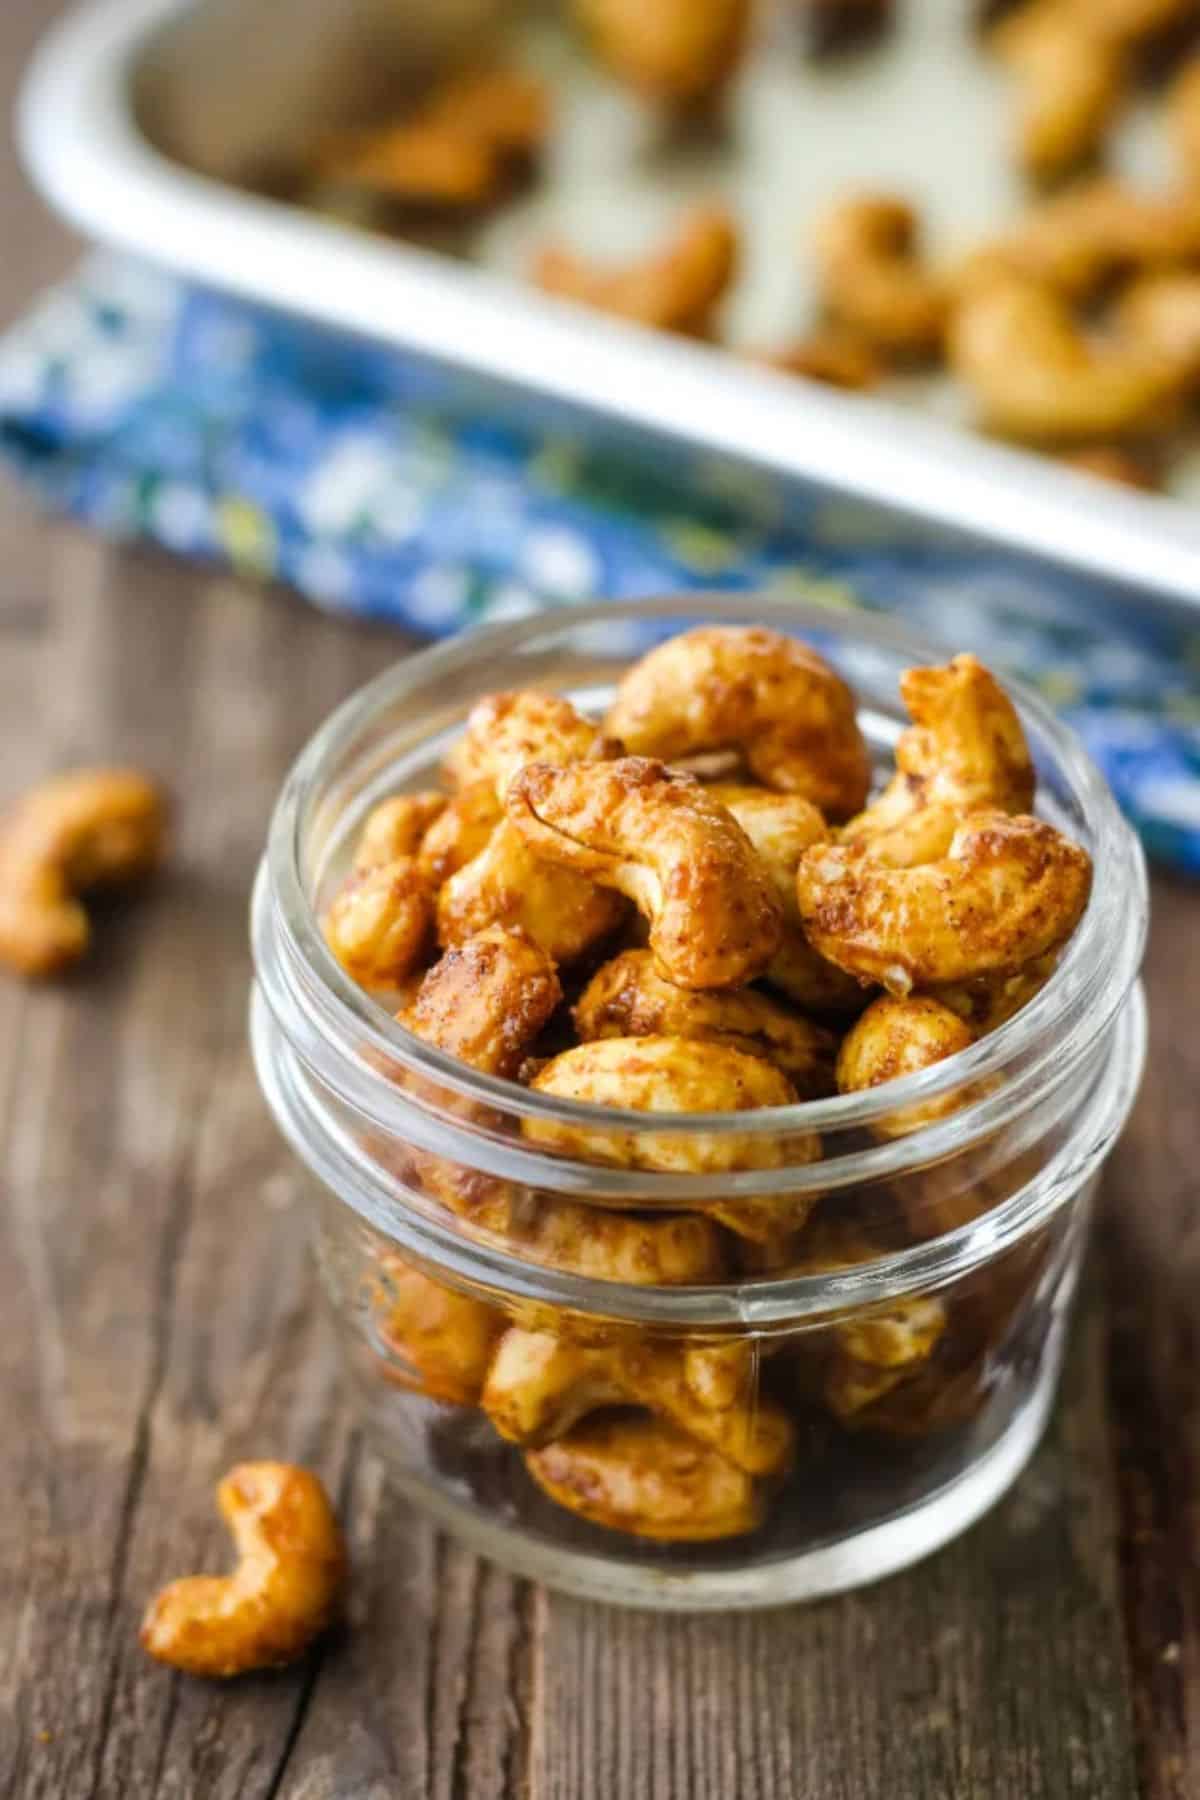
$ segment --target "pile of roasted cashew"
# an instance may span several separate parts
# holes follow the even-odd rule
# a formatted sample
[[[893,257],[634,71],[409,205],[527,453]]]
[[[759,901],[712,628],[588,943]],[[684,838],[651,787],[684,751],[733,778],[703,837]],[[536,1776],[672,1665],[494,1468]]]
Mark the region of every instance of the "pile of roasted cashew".
[[[1087,904],[1092,869],[1086,852],[1032,812],[1036,777],[1018,715],[994,678],[971,655],[905,673],[901,692],[912,721],[897,743],[895,774],[876,798],[852,690],[812,648],[765,628],[698,628],[660,645],[627,671],[603,722],[584,718],[566,699],[534,690],[482,697],[444,764],[445,790],[395,794],[371,811],[323,920],[332,954],[416,1036],[473,1067],[551,1096],[648,1114],[751,1111],[879,1085],[952,1056],[1001,1024],[1042,987]],[[587,1520],[646,1538],[680,1541],[727,1537],[756,1527],[794,1460],[798,1411],[818,1406],[838,1427],[917,1437],[970,1417],[983,1399],[982,1363],[1011,1321],[1029,1273],[1000,1273],[970,1298],[917,1298],[845,1320],[782,1348],[741,1338],[665,1338],[527,1302],[508,1313],[382,1251],[368,1294],[385,1377],[441,1403],[480,1408],[547,1495]],[[891,1245],[868,1221],[804,1195],[731,1195],[702,1213],[626,1212],[530,1191],[424,1151],[391,1149],[399,1179],[455,1215],[464,1231],[561,1271],[633,1284],[706,1284],[757,1271],[821,1272],[871,1260]],[[593,1127],[526,1116],[520,1132],[537,1149],[621,1169],[712,1174],[800,1166],[822,1157],[818,1133],[620,1131],[599,1114]],[[985,1184],[966,1202],[932,1182],[904,1227],[909,1242],[953,1227],[990,1203]],[[962,1094],[889,1114],[882,1134],[915,1131],[964,1101]],[[506,1127],[478,1101],[439,1096],[494,1130]]]
[[[1200,28],[1200,0],[990,0],[979,8],[979,45],[1011,82],[1014,118],[1011,154],[1031,184],[1073,183],[966,258],[935,266],[921,248],[919,218],[903,196],[885,192],[845,194],[818,223],[804,252],[816,275],[818,314],[791,342],[742,352],[759,363],[841,388],[867,389],[914,365],[942,365],[957,379],[979,430],[1037,448],[1092,474],[1145,489],[1161,486],[1174,432],[1189,423],[1200,371],[1200,55],[1191,56]],[[505,65],[484,65],[437,83],[398,123],[322,147],[309,179],[313,203],[399,227],[467,219],[502,202],[535,171],[552,133],[552,97],[538,78]],[[718,113],[757,37],[769,35],[751,0],[573,0],[573,21],[599,66],[655,111],[674,120]],[[742,234],[731,210],[716,198],[679,217],[662,241],[629,262],[599,264],[567,244],[546,243],[533,260],[529,276],[542,289],[653,328],[716,341],[720,309],[740,271]],[[1087,171],[1102,160],[1110,131],[1150,70],[1156,83],[1172,74],[1160,109],[1179,171],[1167,193],[1144,192]],[[884,33],[892,26],[890,0],[798,0],[789,10],[814,55]]]

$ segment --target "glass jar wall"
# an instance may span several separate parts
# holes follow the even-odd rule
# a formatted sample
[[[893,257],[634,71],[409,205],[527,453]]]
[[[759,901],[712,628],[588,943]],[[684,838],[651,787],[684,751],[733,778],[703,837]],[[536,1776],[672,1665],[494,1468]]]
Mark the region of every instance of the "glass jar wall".
[[[623,668],[645,647],[699,622],[760,622],[816,643],[858,690],[864,733],[882,765],[900,728],[899,671],[937,656],[881,622],[756,597],[691,597],[551,613],[459,640],[403,662],[336,713],[301,756],[281,795],[255,894],[253,1042],[261,1083],[284,1132],[317,1178],[316,1249],[362,1412],[403,1487],[480,1549],[521,1572],[588,1596],[680,1607],[773,1604],[867,1581],[923,1555],[975,1519],[1013,1480],[1035,1445],[1052,1397],[1098,1169],[1130,1107],[1143,1060],[1144,1028],[1137,976],[1147,915],[1142,857],[1100,777],[1072,738],[1031,697],[1017,696],[1039,775],[1039,810],[1089,849],[1096,869],[1089,908],[1048,983],[1004,1025],[948,1061],[874,1090],[750,1112],[654,1117],[566,1100],[474,1071],[411,1035],[332,960],[317,922],[367,812],[386,793],[425,786],[482,691],[536,687],[561,693],[599,717]],[[704,1136],[703,1174],[686,1151]]]

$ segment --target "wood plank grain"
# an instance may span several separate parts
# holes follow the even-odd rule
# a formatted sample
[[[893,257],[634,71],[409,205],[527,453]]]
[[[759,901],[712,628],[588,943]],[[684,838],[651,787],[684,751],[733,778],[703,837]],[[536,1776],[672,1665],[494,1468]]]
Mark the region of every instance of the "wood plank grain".
[[[1150,1047],[1147,1078],[1132,1128],[1113,1160],[1101,1230],[1109,1310],[1108,1381],[1122,1527],[1125,1608],[1133,1676],[1142,1793],[1146,1800],[1192,1800],[1200,1791],[1200,1111],[1200,1040],[1194,1009],[1200,989],[1200,896],[1187,884],[1157,882],[1149,963]]]
[[[13,1597],[16,1633],[0,1654],[0,1792],[32,1796],[191,1794],[252,1800],[280,1792],[306,1709],[320,1687],[326,1652],[295,1672],[220,1688],[182,1681],[147,1661],[135,1641],[140,1608],[161,1579],[197,1566],[220,1566],[226,1552],[211,1500],[220,1471],[239,1455],[284,1454],[319,1468],[358,1525],[362,1594],[386,1593],[384,1616],[348,1640],[419,1700],[434,1792],[457,1792],[465,1770],[501,1794],[506,1762],[491,1723],[508,1678],[493,1672],[492,1649],[507,1633],[503,1580],[454,1549],[440,1552],[399,1502],[379,1499],[379,1471],[359,1462],[309,1264],[302,1179],[257,1096],[245,1042],[247,896],[272,800],[291,755],[335,701],[396,655],[396,639],[337,627],[283,597],[257,594],[150,556],[114,555],[72,532],[55,532],[50,623],[39,681],[24,692],[25,723],[44,763],[127,756],[159,771],[179,798],[178,840],[168,875],[149,895],[101,920],[96,955],[75,980],[55,989],[0,988],[6,1179],[0,1241],[5,1317],[0,1373],[10,1404],[9,1453],[1,1455],[0,1592]],[[432,1637],[375,1572],[374,1523],[384,1544],[414,1544]],[[339,1770],[341,1733],[358,1700],[342,1678],[326,1711]],[[462,1717],[447,1703],[461,1655],[482,1659]],[[363,1735],[386,1767],[393,1757],[392,1716],[383,1709]],[[409,1643],[398,1666],[382,1638],[403,1611]]]
[[[695,1793],[751,1800],[909,1800],[1131,1800],[1136,1792],[1116,1562],[1115,1520],[1106,1472],[1100,1318],[1094,1307],[1077,1339],[1055,1428],[1015,1493],[983,1524],[935,1558],[874,1588],[817,1605],[718,1621],[629,1613],[549,1597],[536,1651],[545,1704],[532,1790],[539,1800],[676,1800]]]

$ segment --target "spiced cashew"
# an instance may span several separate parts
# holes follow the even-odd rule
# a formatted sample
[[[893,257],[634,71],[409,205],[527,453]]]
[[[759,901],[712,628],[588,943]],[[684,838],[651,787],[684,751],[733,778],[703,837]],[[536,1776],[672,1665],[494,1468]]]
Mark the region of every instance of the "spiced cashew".
[[[1019,87],[1016,151],[1024,170],[1040,180],[1058,177],[1097,153],[1125,95],[1125,66],[1121,46],[1108,34],[1091,26],[1088,13],[1064,0],[1032,0],[998,25],[989,36],[990,47],[1009,70]]]
[[[917,214],[905,201],[888,194],[863,194],[841,200],[819,223],[814,241],[819,290],[825,312],[836,323],[859,335],[880,352],[902,356],[929,356],[939,349],[945,324],[948,298],[945,284],[924,265],[919,254]]]
[[[417,855],[428,830],[444,811],[447,804],[446,797],[435,791],[425,790],[417,793],[395,795],[379,803],[367,816],[355,847],[353,867],[360,872],[401,858]]]
[[[681,986],[719,988],[739,985],[762,972],[779,946],[782,934],[781,910],[769,878],[742,829],[694,778],[669,771],[661,762],[630,756],[610,763],[576,764],[561,769],[532,763],[519,770],[507,788],[507,813],[536,857],[626,894],[650,922],[649,945],[664,974]]]
[[[1158,194],[1143,192],[1106,176],[1078,182],[1063,192],[1033,208],[1009,230],[977,249],[958,273],[955,290],[962,297],[1008,273],[1036,281],[1068,300],[1087,300],[1116,275],[1183,268],[1200,257],[1200,194],[1188,186]]]
[[[797,1097],[790,1081],[773,1065],[723,1044],[671,1037],[605,1038],[577,1046],[552,1059],[533,1080],[535,1090],[559,1097],[650,1114],[746,1111],[789,1104]],[[746,1134],[726,1129],[702,1134],[615,1128],[599,1120],[595,1128],[527,1117],[522,1128],[528,1142],[581,1159],[628,1168],[680,1173],[716,1173],[795,1166],[820,1159],[820,1139],[812,1132]],[[815,1193],[801,1193],[727,1198],[711,1207],[712,1215],[740,1236],[761,1240],[801,1226],[815,1203]]]
[[[482,1072],[513,1078],[530,1046],[561,1000],[561,989],[550,957],[532,940],[521,932],[494,925],[447,952],[428,972],[413,1002],[401,1016],[401,1022],[415,1035]]]
[[[435,893],[449,878],[482,852],[504,815],[491,778],[471,782],[448,800],[443,810],[424,833],[417,854],[418,867]]]
[[[701,1284],[721,1278],[727,1266],[721,1231],[711,1219],[663,1214],[641,1217],[529,1193],[508,1182],[453,1165],[443,1157],[424,1153],[412,1156],[404,1173],[474,1230],[521,1250],[530,1260],[592,1278],[641,1285]],[[416,998],[400,1019],[418,1037],[486,1073],[513,1077],[560,999],[561,990],[549,957],[525,936],[495,926],[442,957],[425,978]]]
[[[755,1529],[764,1520],[766,1486],[676,1428],[652,1416],[624,1413],[592,1417],[560,1440],[524,1455],[529,1473],[550,1499],[591,1523],[631,1535],[666,1542],[704,1542],[742,1535]]]
[[[975,1033],[956,1012],[927,995],[883,996],[873,1001],[844,1037],[837,1060],[837,1083],[840,1093],[867,1090],[928,1068],[975,1043]],[[876,1123],[876,1134],[887,1137],[904,1135],[945,1118],[965,1104],[965,1096],[961,1092],[933,1101],[922,1102],[896,1111]]]
[[[827,325],[785,345],[782,349],[752,352],[751,359],[764,367],[845,390],[866,390],[876,387],[884,377],[884,366],[874,347],[862,333],[834,325]]]
[[[407,206],[449,210],[470,209],[497,199],[514,176],[524,172],[540,152],[550,125],[547,91],[539,80],[513,69],[485,68],[460,72],[433,89],[422,105],[401,122],[328,146],[318,162],[317,178],[334,186],[358,189]]]
[[[1114,320],[1122,339],[1159,355],[1179,369],[1185,383],[1192,385],[1200,375],[1200,271],[1180,271],[1144,275],[1128,286],[1115,305]]]
[[[347,1559],[337,1523],[320,1482],[308,1471],[284,1463],[260,1460],[235,1466],[216,1489],[219,1510],[233,1537],[239,1560],[232,1576],[190,1576],[172,1582],[155,1597],[145,1615],[140,1634],[143,1647],[158,1660],[196,1676],[225,1677],[293,1661],[332,1620],[345,1579]]]
[[[736,275],[739,257],[738,232],[731,216],[722,206],[696,207],[686,216],[662,248],[625,265],[594,264],[563,245],[549,244],[536,257],[532,272],[535,283],[541,290],[645,326],[702,339],[712,335],[715,312]]]
[[[442,947],[453,946],[494,924],[523,931],[557,963],[574,962],[617,927],[628,909],[621,895],[574,870],[542,861],[514,823],[503,817],[477,855],[445,881],[436,898],[437,938]]]
[[[1059,454],[1057,459],[1066,467],[1112,484],[1145,492],[1161,491],[1163,483],[1161,460],[1152,450],[1142,447],[1135,451],[1127,446],[1108,444],[1093,444]]]
[[[575,960],[619,923],[626,907],[622,899],[578,873],[540,863],[502,811],[505,792],[515,772],[531,761],[557,766],[614,754],[620,748],[564,699],[532,690],[488,694],[473,707],[464,734],[446,759],[446,774],[460,789],[452,821],[429,835],[422,854],[428,863],[438,860],[447,873],[437,897],[437,934],[442,946],[452,946],[493,924],[524,930],[558,963]],[[479,839],[474,854],[454,868],[447,866],[460,849]],[[488,803],[488,793],[495,802],[494,815]],[[490,816],[496,823],[484,833]]]
[[[509,782],[518,769],[530,761],[559,766],[587,759],[602,759],[619,753],[620,746],[608,739],[566,699],[536,690],[515,690],[484,695],[471,710],[463,733],[446,757],[443,770],[455,788],[465,793],[478,782],[489,782],[501,807]]]
[[[901,675],[900,692],[913,723],[899,737],[895,752],[896,774],[882,795],[844,827],[841,836],[844,842],[869,846],[874,859],[900,868],[943,856],[963,813],[986,806],[1014,813],[1028,812],[1034,798],[1035,772],[1024,732],[1014,706],[990,672],[973,655],[963,654],[942,667],[912,667]]]
[[[651,100],[676,108],[689,109],[711,104],[725,88],[743,56],[752,20],[751,0],[658,0],[649,8],[635,0],[574,0],[574,12],[596,55],[624,82]]]
[[[663,978],[648,950],[627,950],[603,966],[591,980],[574,1008],[574,1024],[582,1042],[618,1037],[681,1037],[715,1042],[772,1063],[786,1075],[802,1098],[816,1097],[832,1092],[833,1034],[753,988],[715,993],[683,989]]]
[[[1172,82],[1167,99],[1167,124],[1173,147],[1188,179],[1193,180],[1200,172],[1200,55],[1188,60]]]
[[[746,834],[771,878],[783,912],[783,940],[764,972],[764,979],[805,1011],[833,1015],[854,1014],[866,1001],[862,986],[819,956],[805,938],[796,901],[795,878],[801,855],[813,844],[828,840],[831,834],[819,810],[803,796],[721,781],[708,783],[708,792],[728,810]]]
[[[357,868],[341,883],[324,916],[323,929],[327,945],[342,967],[360,984],[369,988],[394,988],[412,973],[424,956],[432,938],[433,896],[415,858],[404,855],[378,865]]]
[[[942,1005],[956,1014],[977,1037],[989,1034],[1014,1016],[1042,989],[1053,973],[1058,960],[1058,953],[1053,951],[1033,960],[1010,976],[937,989],[934,996]]]
[[[165,850],[168,811],[162,791],[151,779],[129,768],[78,769],[49,778],[27,792],[0,823],[0,961],[28,978],[50,976],[79,960],[89,947],[90,925],[80,895],[135,884],[157,869]]]
[[[1014,972],[1068,939],[1083,913],[1091,886],[1091,861],[1086,852],[1047,823],[1030,816],[983,812],[969,816],[955,833],[944,859],[899,871],[874,864],[853,846],[816,847],[803,857],[796,882],[800,909],[810,940],[823,955],[860,979],[876,980],[894,994]]]
[[[504,1315],[485,1303],[432,1279],[390,1252],[382,1258],[379,1286],[375,1301],[376,1329],[389,1357],[383,1371],[389,1381],[448,1404],[469,1405],[478,1401],[493,1353],[507,1323]]]
[[[857,722],[854,694],[832,667],[812,648],[780,633],[762,627],[712,626],[693,629],[658,646],[630,669],[620,683],[605,725],[633,754],[673,759],[722,750],[736,750],[755,779],[768,787],[803,795],[830,818],[843,819],[863,805],[870,779],[869,756]]]
[[[980,423],[997,434],[1028,442],[1066,444],[1124,437],[1156,428],[1173,415],[1184,382],[1176,361],[1147,346],[1116,340],[1093,343],[1081,330],[1067,306],[1055,293],[1037,283],[1013,275],[981,286],[965,298],[954,314],[949,339],[949,362],[973,396]]]
[[[691,1383],[685,1346],[641,1339],[600,1346],[581,1345],[549,1333],[517,1328],[508,1331],[500,1342],[484,1387],[480,1404],[502,1437],[533,1448],[560,1438],[588,1414],[615,1405],[637,1405],[670,1422],[751,1475],[781,1474],[794,1458],[795,1432],[787,1413],[756,1390],[752,1354],[748,1346],[744,1382],[716,1405],[711,1387],[702,1397]]]
[[[947,1329],[947,1308],[936,1297],[912,1296],[861,1309],[800,1345],[798,1354],[805,1365],[818,1358],[820,1392],[829,1409],[843,1424],[859,1423],[873,1403],[922,1372]],[[789,1267],[794,1274],[812,1275],[838,1272],[881,1256],[881,1246],[847,1223],[820,1220],[803,1237]]]

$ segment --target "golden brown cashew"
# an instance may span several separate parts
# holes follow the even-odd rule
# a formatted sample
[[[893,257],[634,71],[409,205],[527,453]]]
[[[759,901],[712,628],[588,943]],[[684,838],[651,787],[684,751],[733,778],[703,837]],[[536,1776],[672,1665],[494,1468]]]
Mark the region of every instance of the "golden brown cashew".
[[[605,724],[634,754],[672,759],[721,750],[737,750],[755,779],[771,788],[803,795],[829,817],[842,819],[861,807],[869,785],[870,767],[866,746],[858,727],[853,693],[832,667],[810,647],[763,627],[716,626],[696,628],[662,644],[630,668],[621,683]]]
[[[649,945],[663,973],[680,986],[719,988],[738,985],[763,972],[783,937],[781,910],[768,875],[740,827],[694,778],[669,771],[661,762],[629,756],[610,763],[579,764],[557,769],[535,763],[522,768],[509,784],[507,813],[536,857],[626,894],[650,922]]]
[[[100,889],[136,883],[160,865],[166,843],[167,811],[162,790],[143,774],[127,768],[82,769],[50,777],[27,792],[0,823],[0,960],[27,977],[49,976],[80,959],[91,940],[87,915],[78,897]]]
[[[447,807],[446,797],[434,791],[426,790],[416,793],[393,796],[374,807],[365,821],[354,852],[353,867],[359,871],[369,869],[406,857],[417,855],[427,832]]]
[[[621,80],[653,101],[685,110],[709,104],[723,91],[743,55],[752,19],[751,0],[657,0],[653,6],[638,4],[638,0],[574,0],[574,13],[598,58]]]
[[[491,779],[473,782],[450,798],[441,814],[426,830],[417,853],[418,865],[432,891],[437,891],[449,877],[474,859],[485,847],[504,815]]]
[[[942,1338],[947,1326],[947,1310],[937,1298],[919,1296],[886,1302],[874,1308],[864,1308],[831,1327],[810,1345],[802,1343],[799,1354],[806,1361],[816,1350],[821,1360],[821,1391],[828,1409],[843,1423],[858,1422],[857,1416],[891,1390],[920,1374]],[[789,1267],[795,1274],[828,1274],[879,1258],[884,1249],[848,1224],[821,1220],[805,1234]]]
[[[913,723],[899,737],[895,752],[896,774],[882,795],[842,829],[844,842],[869,846],[873,858],[897,868],[942,857],[964,812],[987,806],[1014,813],[1027,812],[1033,803],[1036,774],[1017,712],[995,678],[973,655],[963,654],[943,667],[911,667],[900,678],[900,692]]]
[[[537,256],[531,274],[540,289],[648,327],[700,338],[711,336],[715,311],[736,276],[739,254],[738,232],[728,210],[716,205],[692,209],[662,249],[624,266],[596,265],[561,245],[548,245]]]
[[[818,809],[800,795],[779,793],[763,788],[713,781],[707,791],[730,812],[750,840],[772,880],[783,911],[784,926],[781,945],[764,972],[764,978],[805,1011],[843,1015],[860,1011],[866,998],[861,985],[821,958],[805,939],[796,899],[795,878],[801,855],[811,844],[827,840],[832,836]]]
[[[577,1003],[572,1017],[583,1042],[616,1037],[676,1037],[712,1041],[770,1062],[781,1070],[804,1099],[833,1092],[832,1066],[836,1041],[833,1034],[754,989],[709,993],[681,988],[661,977],[650,952],[636,949],[621,953],[597,972]]]
[[[1087,13],[1063,0],[1033,0],[993,29],[989,44],[1011,73],[1020,87],[1016,148],[1025,172],[1038,179],[1056,178],[1097,153],[1125,95],[1125,65],[1120,46],[1102,31],[1091,27]]]
[[[507,1323],[503,1314],[487,1304],[440,1283],[390,1253],[381,1258],[381,1276],[375,1309],[378,1334],[392,1358],[382,1370],[388,1380],[448,1404],[471,1405],[478,1401],[493,1353]]]
[[[842,200],[819,222],[814,241],[820,293],[825,310],[834,321],[859,335],[878,350],[898,356],[928,356],[939,348],[946,320],[947,294],[944,283],[923,266],[919,256],[917,216],[912,208],[900,198],[882,194],[862,194]]]
[[[438,941],[444,946],[456,944],[494,923],[526,931],[556,961],[573,961],[618,925],[626,909],[622,899],[579,874],[539,863],[502,811],[503,796],[515,772],[530,761],[559,765],[616,754],[619,747],[564,699],[530,690],[487,695],[471,711],[465,732],[446,760],[446,772],[460,789],[456,814],[440,833],[431,832],[423,852],[427,861],[446,871],[437,902]],[[471,842],[478,843],[473,857],[458,859]],[[493,829],[484,830],[489,816],[496,820]]]
[[[401,856],[388,863],[354,870],[339,887],[324,917],[323,928],[326,944],[347,973],[364,987],[391,988],[403,981],[424,958],[432,939],[433,905],[430,891],[414,857]]]
[[[751,360],[777,371],[847,390],[864,390],[876,387],[886,372],[875,349],[862,334],[832,325],[817,329],[779,350],[751,352]]]
[[[898,871],[874,864],[852,846],[816,847],[803,858],[798,875],[798,900],[808,936],[825,957],[861,978],[878,981],[894,994],[1014,972],[1066,940],[1083,914],[1091,887],[1091,857],[1050,825],[1031,816],[982,812],[971,816],[957,830],[944,859]]]
[[[925,1069],[974,1044],[975,1033],[954,1010],[927,996],[911,995],[901,998],[885,994],[871,1004],[844,1037],[837,1060],[837,1086],[844,1093],[867,1090]],[[878,1121],[874,1128],[880,1136],[901,1136],[943,1119],[965,1104],[968,1096],[961,1093],[903,1108]]]
[[[982,286],[965,298],[953,317],[949,340],[950,365],[971,391],[982,426],[998,434],[1029,442],[1066,443],[1121,437],[1147,431],[1170,419],[1184,383],[1177,362],[1137,343],[1089,341],[1062,300],[1040,284],[1012,276]]]
[[[1190,25],[1196,22],[1196,0],[1068,0],[1076,11],[1088,21],[1093,30],[1119,45],[1134,47],[1155,39],[1181,25]]]
[[[664,1542],[702,1542],[746,1534],[763,1522],[766,1496],[762,1485],[711,1450],[704,1449],[684,1433],[653,1417],[623,1412],[590,1419],[561,1440],[524,1456],[531,1477],[553,1501],[596,1525]]]
[[[1176,365],[1188,383],[1193,383],[1200,374],[1200,271],[1175,271],[1142,276],[1127,288],[1115,306],[1114,321],[1123,340],[1146,348]]]
[[[593,1278],[642,1285],[690,1285],[718,1280],[727,1268],[721,1230],[708,1218],[662,1214],[644,1218],[529,1193],[505,1181],[459,1167],[436,1155],[414,1155],[405,1169],[430,1194],[476,1230],[516,1247],[530,1260]],[[417,1036],[478,1069],[501,1076],[513,1076],[561,997],[553,965],[538,946],[519,934],[494,927],[443,957],[426,976],[416,999],[401,1016],[401,1022]]]
[[[534,1448],[563,1436],[588,1414],[615,1405],[635,1404],[671,1422],[751,1475],[779,1474],[789,1466],[795,1451],[795,1431],[785,1411],[756,1391],[752,1355],[745,1366],[746,1379],[724,1405],[711,1405],[689,1382],[685,1347],[635,1339],[598,1347],[574,1343],[550,1333],[513,1328],[500,1341],[480,1402],[498,1432],[508,1440]]]
[[[404,120],[358,137],[332,142],[319,159],[316,172],[322,182],[365,190],[404,205],[445,209],[471,208],[497,199],[512,176],[523,172],[539,153],[550,126],[546,87],[535,78],[511,69],[494,68],[461,72],[433,90],[423,105]]]
[[[669,1037],[606,1038],[580,1045],[552,1059],[534,1079],[533,1088],[558,1097],[653,1114],[748,1110],[785,1105],[796,1098],[792,1085],[773,1065],[722,1044]],[[600,1123],[594,1128],[529,1117],[522,1124],[527,1141],[564,1154],[599,1163],[673,1173],[718,1173],[799,1165],[820,1159],[820,1139],[812,1132],[750,1135],[726,1130],[706,1133],[632,1131]],[[740,1235],[759,1240],[800,1227],[815,1204],[815,1193],[733,1197],[710,1208],[712,1216]]]
[[[1125,446],[1096,444],[1061,453],[1057,460],[1067,467],[1113,484],[1146,492],[1160,491],[1163,483],[1161,460],[1150,451],[1141,448],[1137,453]]]
[[[533,689],[486,694],[470,711],[464,733],[445,759],[444,772],[457,789],[468,792],[476,783],[489,782],[501,806],[511,778],[526,763],[535,762],[560,766],[587,759],[605,759],[619,753],[620,746],[603,736],[598,726],[582,716],[568,700]]]
[[[427,974],[415,999],[400,1020],[414,1035],[486,1073],[512,1078],[516,1073],[527,1050],[561,1000],[561,989],[551,960],[537,944],[522,933],[494,925],[447,952]]]
[[[440,944],[450,947],[495,924],[524,931],[558,964],[575,961],[618,926],[628,910],[624,898],[578,872],[540,860],[515,824],[503,818],[477,856],[445,881],[437,897],[437,933]]]
[[[938,989],[934,997],[967,1024],[976,1037],[985,1036],[1014,1016],[1042,989],[1053,973],[1058,961],[1058,951],[1054,951],[1034,960],[1011,976]]]
[[[1173,147],[1182,166],[1185,178],[1193,181],[1200,172],[1200,55],[1187,61],[1171,84],[1167,99],[1167,125]]]
[[[1104,176],[1080,182],[1036,207],[1007,232],[976,250],[958,274],[957,289],[964,296],[1008,273],[1038,282],[1069,300],[1088,299],[1112,277],[1128,272],[1172,269],[1200,258],[1200,193],[1188,188],[1157,195],[1144,193]]]
[[[235,1573],[226,1577],[192,1576],[176,1580],[159,1592],[147,1610],[140,1632],[141,1645],[155,1658],[193,1675],[224,1677],[287,1663],[299,1656],[332,1619],[346,1575],[346,1555],[339,1529],[321,1484],[313,1474],[287,1463],[262,1461],[237,1464],[217,1486],[217,1504],[240,1557]]]

